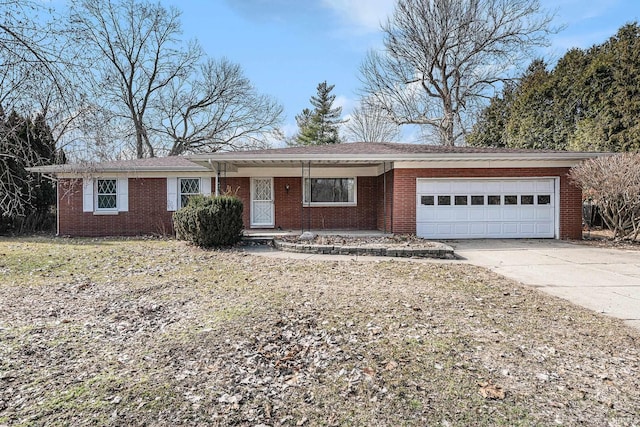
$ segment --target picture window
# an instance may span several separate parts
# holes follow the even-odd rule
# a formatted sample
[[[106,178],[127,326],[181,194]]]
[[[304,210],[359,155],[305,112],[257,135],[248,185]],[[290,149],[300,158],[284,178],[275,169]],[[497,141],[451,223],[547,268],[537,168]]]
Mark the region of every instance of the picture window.
[[[356,182],[355,178],[305,178],[305,186],[304,203],[335,204],[356,204]]]

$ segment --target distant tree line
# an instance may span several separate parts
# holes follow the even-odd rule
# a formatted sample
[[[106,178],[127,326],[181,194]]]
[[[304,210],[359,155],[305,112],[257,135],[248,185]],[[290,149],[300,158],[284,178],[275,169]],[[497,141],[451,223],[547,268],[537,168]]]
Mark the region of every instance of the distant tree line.
[[[601,44],[587,49],[570,49],[551,70],[543,60],[535,60],[517,82],[505,85],[500,94],[492,98],[488,106],[481,112],[475,125],[466,140],[469,145],[522,148],[621,152],[640,150],[640,28],[636,22],[621,27],[617,34]]]

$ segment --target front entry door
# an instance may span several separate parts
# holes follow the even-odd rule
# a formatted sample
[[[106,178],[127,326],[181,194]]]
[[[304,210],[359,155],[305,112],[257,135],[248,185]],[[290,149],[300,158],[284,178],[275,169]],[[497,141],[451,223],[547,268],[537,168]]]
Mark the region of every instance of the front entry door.
[[[269,228],[274,227],[274,211],[273,188],[273,178],[252,178],[251,191],[251,227],[259,228],[260,227]]]

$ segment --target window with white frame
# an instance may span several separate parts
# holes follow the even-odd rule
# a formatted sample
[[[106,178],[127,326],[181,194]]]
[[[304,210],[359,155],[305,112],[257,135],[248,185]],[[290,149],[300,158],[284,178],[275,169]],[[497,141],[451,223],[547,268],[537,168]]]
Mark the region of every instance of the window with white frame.
[[[347,205],[356,205],[356,178],[350,178],[305,178],[304,193],[304,203],[312,204]]]
[[[113,211],[117,210],[117,179],[96,179],[96,209],[100,211]]]
[[[186,206],[190,197],[194,195],[201,194],[200,187],[200,178],[179,178],[179,188],[180,192],[179,197],[180,203],[180,207]]]

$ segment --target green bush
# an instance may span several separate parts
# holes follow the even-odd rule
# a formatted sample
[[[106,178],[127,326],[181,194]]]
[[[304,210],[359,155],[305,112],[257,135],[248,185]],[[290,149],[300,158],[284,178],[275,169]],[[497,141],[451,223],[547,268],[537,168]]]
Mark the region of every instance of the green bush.
[[[210,247],[231,246],[241,241],[243,226],[242,216],[243,210],[242,200],[234,196],[223,195],[214,197],[196,196],[191,197],[187,205],[173,214],[174,227],[178,238],[189,241],[201,247]]]

